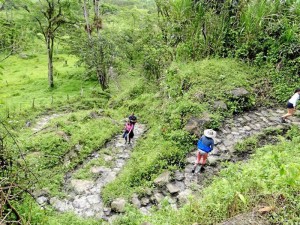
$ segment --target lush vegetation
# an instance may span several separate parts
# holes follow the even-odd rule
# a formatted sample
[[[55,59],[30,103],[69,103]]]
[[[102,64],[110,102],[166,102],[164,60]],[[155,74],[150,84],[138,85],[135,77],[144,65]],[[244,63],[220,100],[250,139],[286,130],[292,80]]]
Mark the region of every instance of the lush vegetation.
[[[102,196],[106,204],[118,197],[130,198],[133,193],[143,194],[147,188],[152,188],[154,179],[164,170],[184,169],[186,154],[193,149],[196,138],[183,129],[191,117],[209,117],[208,127],[219,129],[224,118],[261,105],[270,106],[285,102],[299,82],[300,69],[300,2],[295,0],[283,1],[269,1],[263,0],[239,1],[173,0],[169,1],[113,0],[99,1],[43,0],[43,5],[39,5],[34,1],[22,1],[0,0],[0,112],[2,125],[0,138],[1,144],[1,168],[7,168],[6,162],[13,162],[8,173],[1,173],[0,184],[18,183],[21,189],[43,189],[51,196],[60,196],[65,174],[73,169],[87,157],[122,130],[122,119],[134,110],[140,122],[147,125],[147,133],[138,143],[130,158],[116,179],[105,187]],[[259,148],[257,137],[252,137],[237,145],[236,149],[241,152],[248,148],[258,148],[248,162],[224,165],[225,169],[194,199],[178,211],[173,211],[166,200],[162,208],[153,210],[152,216],[145,216],[129,204],[125,214],[114,223],[119,224],[139,224],[146,221],[156,224],[215,224],[240,213],[249,211],[259,205],[269,205],[276,208],[268,218],[273,224],[299,223],[299,148],[300,144],[298,127],[294,127],[283,137],[281,132],[269,131],[281,141],[276,145]],[[42,210],[31,197],[25,194],[20,195],[17,189],[11,203],[21,216],[24,224],[100,224],[96,219],[85,220],[70,214],[59,214],[50,208]],[[74,176],[79,179],[92,179],[89,169],[93,165],[105,165],[102,155],[115,153],[108,149],[103,149],[100,158],[91,162]],[[42,129],[33,133],[32,128],[42,115],[61,114]],[[246,98],[234,99],[230,92],[238,86],[250,91]],[[216,110],[212,107],[217,100],[227,104],[228,110]],[[45,14],[39,7],[50,10],[54,6],[53,14]],[[19,218],[11,215],[12,220]]]

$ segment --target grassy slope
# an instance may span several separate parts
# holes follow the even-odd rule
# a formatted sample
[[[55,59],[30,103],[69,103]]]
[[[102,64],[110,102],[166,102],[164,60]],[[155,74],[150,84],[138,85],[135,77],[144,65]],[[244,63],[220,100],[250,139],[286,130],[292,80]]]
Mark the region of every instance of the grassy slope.
[[[152,181],[162,170],[180,167],[186,153],[193,147],[192,143],[193,139],[182,129],[182,125],[192,116],[200,116],[204,113],[210,114],[214,120],[213,126],[217,127],[224,114],[220,112],[212,112],[211,105],[215,100],[223,100],[229,104],[231,112],[236,109],[236,105],[230,105],[228,98],[228,90],[241,86],[251,90],[259,74],[252,68],[230,59],[210,59],[199,62],[187,63],[175,63],[169,68],[164,81],[159,87],[139,77],[139,71],[130,70],[120,78],[118,85],[113,84],[110,90],[112,94],[104,113],[118,120],[134,110],[138,116],[140,122],[147,123],[149,130],[146,138],[140,141],[124,169],[116,180],[105,188],[103,196],[107,202],[118,196],[128,197],[134,192],[142,192],[145,186],[151,187]],[[27,136],[31,133],[28,129],[23,130],[19,137],[24,143],[24,147],[29,153],[39,151],[43,154],[49,154],[61,156],[72,148],[77,143],[88,140],[87,147],[79,159],[72,162],[70,167],[64,168],[59,166],[50,168],[45,166],[52,162],[52,158],[39,161],[37,169],[40,174],[47,173],[58,174],[54,183],[44,180],[40,185],[48,188],[54,194],[58,194],[60,183],[64,172],[111,136],[118,131],[119,126],[111,126],[110,121],[83,119],[88,117],[91,109],[96,110],[100,107],[106,107],[107,98],[103,97],[93,81],[81,82],[82,69],[75,66],[75,58],[61,54],[56,60],[55,67],[56,72],[55,81],[56,87],[53,91],[48,89],[46,69],[46,56],[38,53],[38,57],[27,59],[21,59],[17,56],[12,57],[4,62],[4,73],[1,78],[1,89],[0,94],[3,112],[7,106],[18,114],[14,116],[19,119],[18,111],[21,102],[21,111],[28,109],[26,116],[32,117],[50,109],[54,111],[59,110],[66,104],[71,110],[88,109],[54,120],[48,130],[31,139],[26,141]],[[125,216],[116,224],[138,224],[147,220],[154,224],[190,224],[197,221],[203,224],[219,221],[231,215],[250,209],[258,202],[266,202],[273,205],[277,195],[284,194],[288,211],[281,211],[279,206],[274,218],[278,220],[284,217],[290,217],[292,221],[297,221],[297,211],[299,211],[299,199],[294,195],[298,192],[299,180],[299,167],[297,163],[299,156],[299,140],[295,139],[292,143],[283,143],[276,147],[267,147],[259,151],[248,164],[240,165],[231,165],[204,191],[205,195],[199,194],[199,199],[194,200],[178,212],[172,211],[167,204],[149,219],[130,207]],[[24,213],[28,215],[28,209],[32,208],[32,224],[98,224],[93,220],[82,220],[70,214],[59,214],[49,211],[43,212],[28,198],[21,207]],[[71,142],[65,142],[55,131],[57,123],[60,130],[71,135]],[[30,110],[33,96],[36,98],[36,110]],[[200,92],[205,94],[202,100],[197,100],[194,95]],[[104,124],[108,125],[104,132],[94,133]],[[84,90],[84,98],[78,98],[82,86]],[[33,165],[37,162],[35,157],[27,158]],[[64,66],[64,59],[68,59],[68,67]],[[67,95],[71,96],[71,105],[67,101]],[[50,105],[52,94],[54,98],[54,104]],[[77,176],[86,178],[87,174]],[[133,18],[130,25],[134,26]]]
[[[180,115],[182,111],[186,112],[185,120],[194,115],[199,116],[206,111],[210,111],[207,102],[197,102],[193,98],[196,91],[201,90],[214,100],[219,99],[226,100],[226,92],[236,86],[244,86],[249,89],[256,76],[252,69],[233,60],[217,60],[206,60],[189,64],[173,64],[169,71],[173,71],[175,67],[178,74],[175,79],[168,79],[173,74],[169,73],[165,82],[160,90],[156,87],[150,85],[143,79],[136,79],[134,74],[120,80],[121,89],[112,87],[112,97],[107,104],[112,108],[104,111],[118,120],[125,116],[130,110],[135,110],[140,121],[148,124],[149,130],[146,138],[140,141],[124,169],[116,180],[105,188],[103,196],[107,202],[118,196],[128,197],[134,192],[143,192],[143,188],[147,186],[151,187],[152,180],[163,170],[176,168],[184,158],[185,154],[192,146],[192,141],[180,127]],[[251,208],[258,202],[266,200],[269,205],[279,193],[287,197],[286,203],[291,209],[291,213],[278,210],[278,220],[284,213],[293,218],[294,206],[289,202],[295,200],[294,194],[297,189],[298,179],[296,175],[299,168],[295,167],[298,157],[298,138],[291,143],[283,143],[277,147],[269,147],[259,151],[252,161],[244,165],[231,165],[203,192],[207,195],[201,195],[189,205],[177,212],[173,212],[166,203],[165,208],[155,213],[153,217],[147,218],[130,208],[124,218],[116,223],[123,224],[138,224],[146,219],[155,224],[189,224],[196,221],[205,224],[205,221],[219,221],[227,217],[230,210],[232,215]],[[89,134],[101,126],[101,121],[87,119],[90,111],[81,111],[58,119],[52,122],[49,130],[42,133],[28,142],[24,141],[26,148],[29,152],[39,150],[48,154],[58,154],[62,155],[82,139],[90,137],[91,142],[82,157],[94,148],[101,145],[101,140],[107,139],[117,131],[118,127],[111,130],[110,124],[106,131],[110,132],[107,137],[100,134],[94,137]],[[56,216],[55,212],[42,213],[33,205],[33,212],[40,216],[36,216],[32,223],[58,224],[66,224],[70,217],[66,214]],[[281,158],[279,169],[284,166],[286,176],[282,176],[278,171],[278,165],[269,167],[266,171],[264,165],[275,164],[277,159],[274,155],[275,150],[286,156]],[[64,142],[57,134],[55,128],[58,123],[61,130],[71,135],[71,143]],[[185,78],[191,82],[193,87],[183,93],[177,88]],[[66,170],[47,168],[43,172],[60,173],[56,176],[59,181]],[[58,190],[60,182],[49,184],[45,181],[42,183],[54,193]],[[82,221],[72,216],[72,224],[92,224],[98,222],[91,220]],[[25,201],[22,209],[27,212],[30,202]],[[24,131],[20,138],[25,140],[30,131]],[[219,74],[204,82],[203,81],[212,74]],[[45,94],[40,93],[40,89],[36,87],[36,91],[41,97]],[[77,127],[80,126],[82,133],[78,133]],[[56,145],[56,150],[54,151],[52,145]],[[180,145],[186,141],[188,145]],[[18,98],[23,99],[22,93]],[[285,151],[288,147],[292,151]],[[28,98],[25,92],[24,99]],[[218,87],[216,92],[213,87]]]

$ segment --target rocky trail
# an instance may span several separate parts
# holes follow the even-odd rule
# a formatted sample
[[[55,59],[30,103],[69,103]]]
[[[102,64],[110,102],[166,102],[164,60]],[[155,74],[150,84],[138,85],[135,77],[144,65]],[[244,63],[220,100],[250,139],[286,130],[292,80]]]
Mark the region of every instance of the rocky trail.
[[[67,196],[65,199],[61,199],[54,197],[50,199],[50,204],[57,210],[62,212],[71,211],[83,217],[93,217],[107,219],[107,217],[112,215],[111,208],[104,207],[101,196],[101,191],[104,186],[115,179],[120,170],[124,166],[126,161],[130,156],[131,151],[134,147],[137,139],[139,139],[145,131],[145,126],[141,124],[136,124],[134,131],[135,135],[131,144],[125,144],[121,134],[116,137],[109,142],[105,144],[105,146],[92,154],[85,160],[83,164],[78,166],[74,171],[66,175],[64,190]],[[103,159],[111,165],[110,167],[104,166],[92,166],[90,169],[94,179],[77,179],[73,176],[92,161],[100,157],[100,155],[103,149],[110,149],[113,155],[105,154]]]
[[[147,190],[144,196],[133,195],[130,203],[140,209],[142,213],[149,214],[152,206],[158,206],[163,199],[167,198],[172,207],[176,209],[186,202],[189,196],[201,189],[207,179],[217,174],[221,168],[220,163],[226,161],[233,161],[241,160],[238,155],[234,147],[236,143],[250,136],[260,133],[265,129],[271,127],[283,128],[287,124],[281,124],[278,118],[286,112],[282,109],[268,109],[262,108],[257,110],[244,113],[225,120],[223,125],[217,133],[216,144],[214,149],[210,154],[205,172],[194,174],[191,172],[196,158],[196,149],[188,154],[186,158],[186,165],[183,171],[176,171],[173,173],[166,171],[155,179],[155,188]],[[76,168],[73,172],[66,175],[66,180],[64,188],[67,196],[64,200],[56,197],[46,200],[57,210],[62,212],[71,211],[83,217],[92,217],[108,219],[117,213],[123,212],[127,200],[119,198],[113,201],[110,206],[104,206],[101,196],[101,191],[103,187],[114,180],[126,162],[136,142],[142,135],[145,131],[145,126],[141,124],[137,124],[135,128],[135,136],[132,145],[125,145],[121,134],[114,138],[103,147],[112,149],[117,154],[111,155],[105,155],[104,160],[110,162],[108,166],[94,166],[89,169],[93,175],[94,179],[85,180],[81,179],[77,179],[73,176],[86,165],[93,160],[98,158],[100,153],[103,149],[93,153],[84,163]],[[300,124],[299,118],[293,117],[289,124]]]

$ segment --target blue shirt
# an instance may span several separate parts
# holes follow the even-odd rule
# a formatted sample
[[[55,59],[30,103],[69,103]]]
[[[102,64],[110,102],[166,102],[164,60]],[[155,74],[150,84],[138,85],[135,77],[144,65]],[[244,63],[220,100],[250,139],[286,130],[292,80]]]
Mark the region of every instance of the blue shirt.
[[[197,145],[198,149],[200,149],[208,153],[213,150],[214,144],[214,140],[211,138],[209,138],[203,135],[199,140]]]

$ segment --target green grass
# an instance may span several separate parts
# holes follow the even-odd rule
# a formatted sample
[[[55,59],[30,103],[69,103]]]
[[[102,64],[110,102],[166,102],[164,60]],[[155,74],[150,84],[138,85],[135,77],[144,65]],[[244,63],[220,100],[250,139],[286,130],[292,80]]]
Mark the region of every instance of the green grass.
[[[47,56],[39,54],[28,59],[22,59],[16,55],[9,58],[2,63],[3,68],[3,74],[1,75],[0,86],[1,89],[0,94],[1,101],[0,102],[0,110],[5,110],[10,109],[10,111],[23,111],[32,107],[34,98],[34,103],[35,107],[50,107],[54,104],[62,104],[68,100],[71,101],[80,98],[83,92],[83,96],[90,96],[93,90],[101,89],[94,81],[83,81],[84,72],[84,68],[76,66],[77,59],[73,56],[60,54],[54,57],[54,80],[55,88],[50,89],[48,84],[47,65]],[[65,67],[65,60],[69,63]]]

